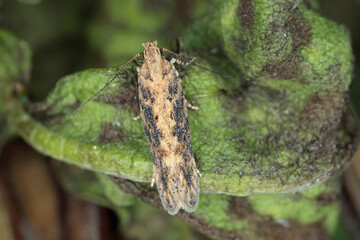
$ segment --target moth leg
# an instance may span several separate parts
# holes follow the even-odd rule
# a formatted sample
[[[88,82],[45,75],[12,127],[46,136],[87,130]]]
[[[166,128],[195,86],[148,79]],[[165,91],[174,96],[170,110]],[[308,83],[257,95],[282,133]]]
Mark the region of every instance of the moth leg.
[[[136,121],[140,119],[141,119],[140,115],[137,116],[133,118],[131,119],[135,121]]]
[[[188,108],[189,108],[193,110],[199,110],[200,108],[196,106],[195,106],[190,103],[185,99],[184,98],[185,104]]]
[[[176,54],[176,58],[172,58],[170,61],[171,64],[178,63],[176,64],[187,65],[192,64],[195,59],[195,57],[191,59],[186,59],[182,57],[181,56]]]
[[[196,169],[197,172],[200,177],[202,177],[202,175],[198,169]]]
[[[151,183],[151,187],[153,187],[155,182],[155,173],[154,171]]]
[[[192,103],[187,102],[187,107],[193,110],[199,110],[200,108],[191,104]]]

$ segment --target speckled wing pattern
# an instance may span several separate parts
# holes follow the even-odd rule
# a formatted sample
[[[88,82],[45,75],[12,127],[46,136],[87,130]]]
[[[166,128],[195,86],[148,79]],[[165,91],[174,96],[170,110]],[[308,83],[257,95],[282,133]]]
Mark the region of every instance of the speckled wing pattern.
[[[193,156],[188,114],[180,79],[174,65],[161,56],[161,53],[155,42],[150,42],[142,44],[145,48],[144,55],[144,63],[138,71],[140,113],[154,166],[154,178],[164,208],[172,215],[176,214],[180,208],[190,212],[194,212],[198,204],[199,194],[199,187],[198,174],[195,161]]]

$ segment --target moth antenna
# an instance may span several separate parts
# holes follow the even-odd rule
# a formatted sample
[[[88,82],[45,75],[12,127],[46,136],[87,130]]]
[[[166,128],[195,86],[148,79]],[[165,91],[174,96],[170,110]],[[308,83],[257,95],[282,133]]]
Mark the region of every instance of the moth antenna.
[[[195,60],[193,59],[190,60],[172,51],[165,48],[160,49],[163,51],[165,51],[173,55],[174,55],[182,61],[187,64],[191,64],[197,67],[206,71],[208,71],[215,74],[220,76],[229,80],[233,80],[232,78],[225,75],[223,75],[215,71],[204,67],[193,62]]]
[[[127,66],[129,64],[133,61],[138,57],[143,55],[143,53],[138,53],[122,66],[119,71],[115,74],[113,78],[109,81],[97,92],[89,98],[76,109],[72,114],[71,118],[74,118],[79,111],[89,102],[95,98],[97,96],[106,88],[114,81]]]
[[[225,75],[221,74],[220,73],[210,69],[204,67],[195,63],[191,62],[190,64],[191,64],[197,67],[206,71],[208,71],[217,75],[224,78],[229,80],[233,80],[234,79],[230,77]]]

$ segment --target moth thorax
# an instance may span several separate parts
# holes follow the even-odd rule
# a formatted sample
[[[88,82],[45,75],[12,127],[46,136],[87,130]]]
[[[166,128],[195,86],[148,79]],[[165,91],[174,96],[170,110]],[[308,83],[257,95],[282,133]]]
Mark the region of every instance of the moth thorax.
[[[159,48],[157,47],[149,47],[145,49],[144,54],[145,61],[155,62],[160,61],[161,61],[161,53]]]

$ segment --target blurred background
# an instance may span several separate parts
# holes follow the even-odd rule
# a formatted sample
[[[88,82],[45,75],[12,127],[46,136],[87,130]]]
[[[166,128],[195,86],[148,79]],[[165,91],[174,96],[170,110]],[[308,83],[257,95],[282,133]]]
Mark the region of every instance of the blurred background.
[[[141,42],[156,39],[162,47],[176,50],[176,41],[188,24],[205,14],[212,0],[104,0],[100,1],[90,0],[65,1],[35,0],[0,0],[0,27],[8,30],[29,43],[33,51],[33,60],[29,96],[32,101],[38,101],[44,98],[54,86],[57,80],[65,75],[90,68],[97,68],[121,65],[142,50]],[[116,213],[65,192],[57,181],[52,166],[52,160],[37,153],[18,138],[13,137],[11,141],[2,142],[3,147],[0,160],[0,239],[116,239],[208,239],[178,220],[171,218],[164,212],[148,207],[140,202],[131,209],[132,214],[120,213],[124,216],[120,222]],[[324,16],[346,26],[351,34],[354,57],[354,70],[353,81],[350,93],[351,99],[350,111],[359,119],[360,109],[360,69],[358,61],[360,54],[360,0],[320,0],[320,13]],[[344,184],[342,201],[343,229],[337,239],[360,239],[360,153],[353,157],[353,166],[344,173]],[[131,223],[125,232],[121,227],[122,221]],[[3,135],[5,119],[0,118],[0,131]],[[174,231],[179,235],[165,235]],[[6,215],[11,221],[4,221]],[[138,231],[139,227],[146,230]]]

